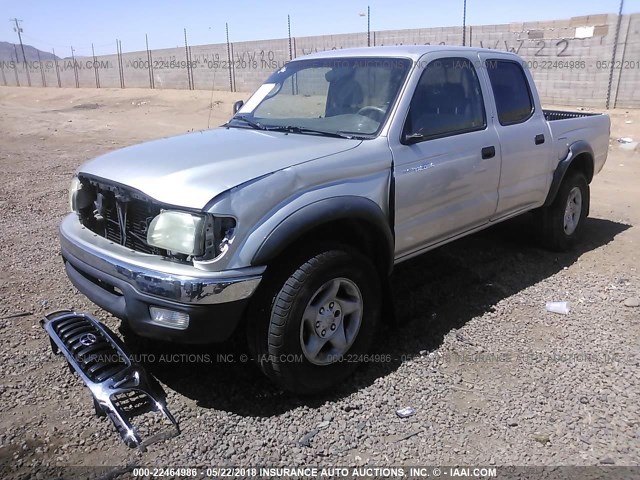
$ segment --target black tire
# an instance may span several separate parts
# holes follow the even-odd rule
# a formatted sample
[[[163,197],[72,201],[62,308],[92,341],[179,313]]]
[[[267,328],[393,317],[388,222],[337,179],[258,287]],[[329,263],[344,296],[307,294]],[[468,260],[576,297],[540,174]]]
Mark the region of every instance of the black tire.
[[[270,274],[266,276],[250,311],[247,328],[249,346],[262,371],[275,383],[284,389],[298,394],[308,394],[326,390],[342,381],[356,369],[363,355],[369,351],[380,318],[381,306],[381,290],[379,276],[369,260],[358,252],[346,246],[332,247],[326,246],[308,250],[308,254],[299,255],[287,262],[277,262],[269,267]],[[344,355],[333,357],[327,353],[327,359],[336,358],[333,363],[322,365],[312,363],[304,353],[301,327],[305,310],[321,288],[333,279],[345,279],[357,286],[362,300],[362,313],[355,339]],[[346,314],[343,321],[347,324]]]
[[[575,171],[567,174],[561,185],[554,201],[551,205],[540,210],[541,234],[541,241],[545,247],[555,251],[568,251],[577,243],[582,235],[586,218],[588,214],[590,201],[590,191],[588,183],[584,175],[580,172]],[[580,193],[580,203],[579,208],[573,199],[574,208],[579,209],[579,213],[573,216],[574,220],[567,225],[565,214],[570,198],[574,197],[576,188]]]

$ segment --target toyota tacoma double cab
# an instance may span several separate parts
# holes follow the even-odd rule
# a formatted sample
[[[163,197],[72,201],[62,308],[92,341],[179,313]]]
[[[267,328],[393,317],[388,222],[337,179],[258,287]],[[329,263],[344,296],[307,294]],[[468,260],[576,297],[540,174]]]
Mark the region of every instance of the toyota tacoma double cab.
[[[168,341],[202,343],[225,341],[238,328],[245,330],[250,348],[265,374],[283,388],[304,394],[330,388],[350,374],[359,362],[340,360],[365,358],[382,315],[385,288],[395,264],[525,212],[534,211],[544,243],[554,249],[567,250],[580,238],[589,209],[589,185],[607,158],[610,124],[608,115],[544,110],[525,62],[515,54],[485,49],[444,46],[401,46],[338,50],[297,58],[273,73],[246,102],[235,102],[233,118],[219,128],[156,140],[107,153],[82,165],[71,182],[70,201],[72,211],[60,225],[61,252],[69,279],[88,299],[119,318],[137,335]]]

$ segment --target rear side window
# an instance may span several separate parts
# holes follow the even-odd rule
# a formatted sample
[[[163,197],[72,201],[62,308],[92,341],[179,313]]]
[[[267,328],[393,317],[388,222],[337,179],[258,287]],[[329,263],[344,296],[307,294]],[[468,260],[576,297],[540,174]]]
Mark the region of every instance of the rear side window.
[[[442,58],[429,63],[422,74],[411,102],[404,130],[405,135],[413,135],[418,136],[420,140],[443,137],[486,128],[486,118],[480,84],[475,70],[470,60],[463,58]]]
[[[492,59],[486,61],[486,65],[496,103],[498,118],[501,125],[510,125],[525,122],[533,113],[534,108],[532,98],[527,79],[521,65],[513,61]]]

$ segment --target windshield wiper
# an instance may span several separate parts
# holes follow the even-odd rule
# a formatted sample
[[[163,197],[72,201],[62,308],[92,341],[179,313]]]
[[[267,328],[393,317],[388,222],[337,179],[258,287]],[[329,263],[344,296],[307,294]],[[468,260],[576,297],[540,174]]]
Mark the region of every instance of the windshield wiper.
[[[351,132],[339,130],[336,133],[343,136],[347,138],[362,140],[371,139],[373,136],[373,134],[358,134],[355,132]]]
[[[235,116],[226,124],[224,125],[228,127],[230,122],[233,120],[239,120],[243,121],[247,124],[252,128],[260,130],[265,130],[268,128],[266,127],[260,123],[253,120],[244,115],[238,115],[240,116]]]
[[[299,133],[303,134],[308,133],[317,134],[330,137],[337,138],[354,139],[359,137],[350,134],[339,132],[341,131],[333,132],[303,127],[295,126],[267,126],[266,129],[270,131],[275,131],[293,133]]]

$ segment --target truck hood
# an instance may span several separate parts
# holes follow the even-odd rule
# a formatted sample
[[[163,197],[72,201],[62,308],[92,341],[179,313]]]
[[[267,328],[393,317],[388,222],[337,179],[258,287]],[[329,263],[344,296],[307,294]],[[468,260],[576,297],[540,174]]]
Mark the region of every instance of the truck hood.
[[[291,166],[338,153],[357,147],[362,141],[348,139],[325,137],[315,135],[289,134],[240,128],[220,128],[155,140],[114,151],[98,157],[81,166],[77,173],[84,173],[132,187],[162,203],[190,208],[203,209],[208,202],[220,193],[251,180]]]

